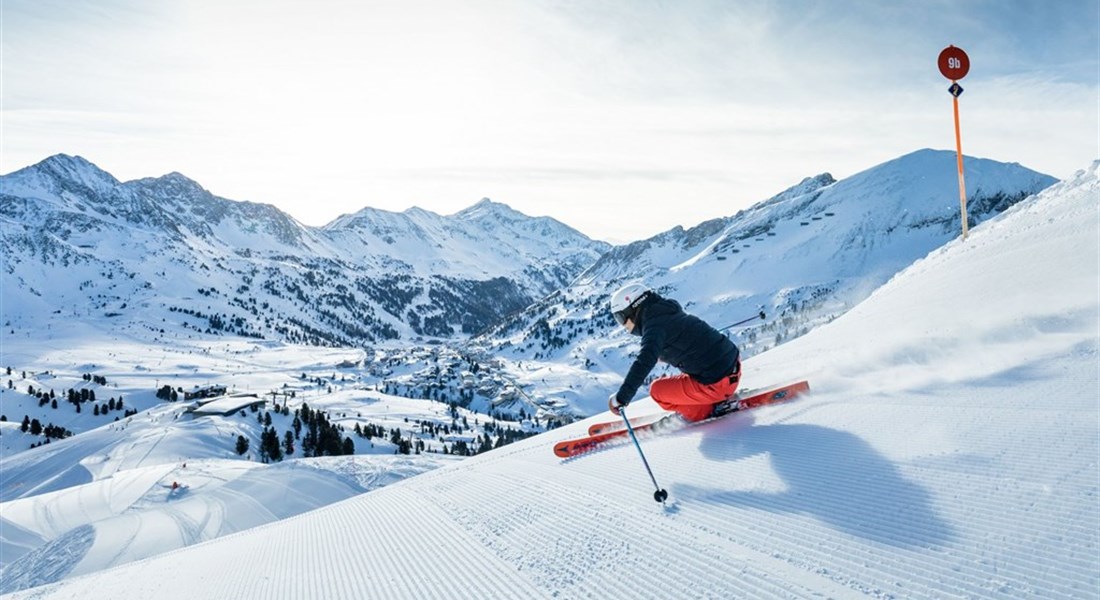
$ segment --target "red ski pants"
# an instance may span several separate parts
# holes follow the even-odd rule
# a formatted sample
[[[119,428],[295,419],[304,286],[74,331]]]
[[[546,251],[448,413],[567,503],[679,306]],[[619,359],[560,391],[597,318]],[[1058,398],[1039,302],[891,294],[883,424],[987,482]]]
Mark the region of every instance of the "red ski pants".
[[[651,383],[649,388],[650,394],[657,404],[666,410],[677,412],[687,421],[692,422],[708,418],[714,405],[733,396],[738,386],[737,377],[732,382],[728,376],[711,385],[703,385],[686,373],[661,377]]]

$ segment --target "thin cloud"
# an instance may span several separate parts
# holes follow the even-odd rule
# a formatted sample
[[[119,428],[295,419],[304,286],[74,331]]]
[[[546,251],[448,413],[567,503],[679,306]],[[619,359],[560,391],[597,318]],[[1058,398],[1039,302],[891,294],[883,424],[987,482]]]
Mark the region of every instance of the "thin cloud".
[[[4,0],[3,172],[9,172],[58,152],[81,154],[122,179],[181,171],[221,196],[272,203],[313,225],[367,206],[399,211],[416,204],[438,212],[456,211],[487,195],[531,214],[549,214],[596,237],[630,239],[733,212],[825,170],[840,178],[919,148],[953,148],[948,82],[935,70],[935,56],[948,43],[965,47],[973,62],[961,103],[965,152],[1023,164],[1063,178],[1097,158],[1097,5],[1095,1],[978,3],[941,0],[908,3],[787,1],[772,3],[689,0],[673,3],[630,0],[407,2],[267,1],[160,3],[113,0],[109,4],[54,0]]]

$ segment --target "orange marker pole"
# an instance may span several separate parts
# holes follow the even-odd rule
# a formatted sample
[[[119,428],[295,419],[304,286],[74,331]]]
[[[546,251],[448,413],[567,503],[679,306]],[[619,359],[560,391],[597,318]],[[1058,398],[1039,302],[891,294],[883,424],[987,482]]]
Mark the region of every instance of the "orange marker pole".
[[[960,201],[960,205],[962,226],[962,236],[965,241],[968,235],[967,198],[966,200],[963,155],[961,147],[961,135],[958,102],[957,96],[953,96],[953,104],[956,144]]]
[[[966,76],[970,67],[969,57],[963,50],[952,45],[944,49],[939,55],[937,62],[941,74],[953,82],[948,90],[953,97],[953,107],[956,143],[962,232],[963,240],[968,237],[968,223],[964,174],[963,156],[961,146],[961,137],[958,98],[964,90],[957,81]]]

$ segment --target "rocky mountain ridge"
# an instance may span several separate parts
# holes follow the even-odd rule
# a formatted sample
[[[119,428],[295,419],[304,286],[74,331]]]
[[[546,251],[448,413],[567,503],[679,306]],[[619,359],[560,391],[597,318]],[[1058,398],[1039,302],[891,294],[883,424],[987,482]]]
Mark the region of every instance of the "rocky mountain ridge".
[[[44,312],[78,317],[96,313],[112,314],[131,325],[170,332],[228,333],[322,345],[353,345],[423,336],[446,338],[471,334],[568,283],[609,248],[550,218],[533,218],[486,199],[455,215],[443,216],[416,208],[398,214],[368,208],[319,228],[307,227],[271,205],[222,199],[179,173],[122,183],[84,158],[58,155],[0,178],[0,220],[3,224],[5,294],[12,294],[5,317],[18,322],[39,319]]]

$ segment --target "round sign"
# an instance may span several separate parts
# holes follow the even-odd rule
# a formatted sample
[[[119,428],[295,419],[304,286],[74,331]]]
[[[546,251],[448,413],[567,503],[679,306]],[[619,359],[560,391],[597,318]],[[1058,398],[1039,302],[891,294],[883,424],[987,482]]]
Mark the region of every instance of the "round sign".
[[[965,77],[969,70],[970,66],[970,62],[967,55],[963,50],[952,45],[946,48],[939,54],[938,61],[938,66],[941,73],[947,78],[953,81],[959,80]]]

